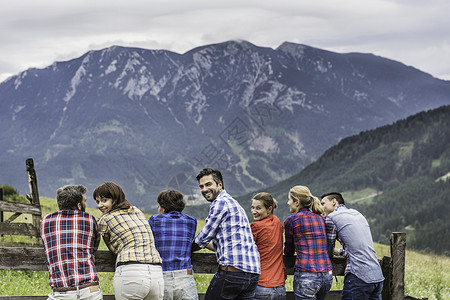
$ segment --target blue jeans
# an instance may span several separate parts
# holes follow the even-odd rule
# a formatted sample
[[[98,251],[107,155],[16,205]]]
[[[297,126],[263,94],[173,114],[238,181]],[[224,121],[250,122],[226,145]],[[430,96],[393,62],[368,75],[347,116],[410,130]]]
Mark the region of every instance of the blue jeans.
[[[210,283],[205,295],[205,300],[234,299],[254,299],[256,287],[259,281],[259,274],[250,273],[242,272],[231,272],[218,269]]]
[[[265,287],[258,285],[256,288],[255,295],[254,299],[259,300],[286,300],[286,290],[284,285],[279,286],[275,287]]]
[[[367,283],[358,278],[357,276],[349,272],[345,277],[341,300],[380,300],[382,299],[381,295],[383,287],[383,282],[373,283]]]
[[[294,274],[294,279],[293,284],[295,296],[295,300],[324,300],[332,286],[332,272],[318,273],[302,272],[296,270]]]

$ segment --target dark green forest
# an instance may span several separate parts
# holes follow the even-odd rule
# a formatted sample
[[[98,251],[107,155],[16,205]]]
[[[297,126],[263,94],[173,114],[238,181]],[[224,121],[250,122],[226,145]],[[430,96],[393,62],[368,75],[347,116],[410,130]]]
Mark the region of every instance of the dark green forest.
[[[390,233],[398,231],[407,232],[407,249],[422,250],[431,253],[450,255],[450,222],[445,209],[450,200],[450,106],[444,106],[437,109],[424,112],[418,114],[385,126],[343,139],[324,153],[319,159],[305,168],[299,173],[271,187],[263,190],[270,193],[278,200],[279,204],[276,214],[282,221],[289,215],[286,204],[288,190],[295,185],[307,185],[315,196],[319,196],[330,191],[338,191],[344,194],[367,189],[376,190],[377,195],[366,200],[355,202],[346,197],[347,205],[360,211],[366,216],[370,224],[374,240],[381,243],[389,244]],[[252,194],[237,197],[247,210]]]

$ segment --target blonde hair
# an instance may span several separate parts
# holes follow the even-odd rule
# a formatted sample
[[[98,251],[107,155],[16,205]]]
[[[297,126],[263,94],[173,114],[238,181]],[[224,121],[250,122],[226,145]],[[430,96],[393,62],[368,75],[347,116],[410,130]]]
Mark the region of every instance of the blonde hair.
[[[264,206],[267,210],[271,207],[272,207],[271,215],[277,207],[277,202],[275,198],[273,198],[271,194],[265,192],[261,192],[254,195],[252,199],[255,200],[262,201],[262,202]]]
[[[312,212],[321,215],[324,211],[323,207],[318,198],[312,195],[308,187],[299,185],[291,188],[289,194],[290,196],[294,202],[298,202],[301,207],[309,209]]]

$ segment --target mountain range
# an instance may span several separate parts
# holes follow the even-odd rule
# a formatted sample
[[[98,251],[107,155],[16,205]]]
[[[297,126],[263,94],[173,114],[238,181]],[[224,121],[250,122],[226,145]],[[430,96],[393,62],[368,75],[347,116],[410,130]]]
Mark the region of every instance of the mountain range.
[[[330,148],[314,162],[306,167],[300,172],[264,190],[278,199],[279,205],[275,212],[283,222],[290,214],[287,202],[289,190],[296,185],[304,185],[309,187],[313,195],[319,197],[327,192],[336,191],[342,193],[348,207],[355,208],[365,215],[371,227],[372,235],[375,241],[389,245],[391,232],[407,232],[407,248],[442,254],[450,255],[450,222],[447,217],[445,208],[450,200],[450,104],[436,109],[420,113],[398,121],[391,125],[387,125],[342,139],[338,144]],[[250,203],[253,193],[237,197],[241,204],[249,213]],[[188,211],[204,219],[207,213],[207,208],[196,207],[196,211]]]
[[[413,67],[386,58],[364,53],[336,53],[304,45],[286,42],[275,49],[259,47],[246,41],[229,41],[222,43],[202,46],[181,54],[163,50],[152,50],[115,46],[87,53],[70,61],[56,62],[43,69],[28,69],[0,83],[0,159],[1,163],[0,184],[10,184],[23,193],[27,192],[25,160],[30,157],[34,159],[40,195],[53,198],[57,188],[63,185],[78,183],[86,185],[90,192],[103,181],[114,181],[122,186],[130,202],[144,208],[154,207],[158,193],[165,188],[178,188],[193,203],[200,198],[195,176],[203,167],[217,168],[223,171],[226,189],[232,194],[239,195],[274,184],[299,172],[343,138],[396,121],[416,113],[450,103],[450,82],[438,79]]]

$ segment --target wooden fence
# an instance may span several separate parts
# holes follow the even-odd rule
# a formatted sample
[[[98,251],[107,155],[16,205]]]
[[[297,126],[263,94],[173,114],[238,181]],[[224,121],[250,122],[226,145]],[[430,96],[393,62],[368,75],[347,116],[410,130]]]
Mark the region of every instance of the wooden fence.
[[[380,262],[383,272],[385,278],[383,290],[383,300],[391,299],[395,300],[414,299],[410,297],[405,298],[404,289],[405,253],[406,237],[406,233],[392,233],[391,238],[391,257],[383,257]],[[0,247],[0,270],[22,270],[47,271],[46,259],[43,248],[19,247]],[[214,253],[192,253],[192,262],[196,273],[214,274],[217,269],[217,265],[216,258]],[[95,253],[97,272],[114,272],[115,257],[111,252],[104,250],[100,250]],[[343,276],[345,268],[345,259],[342,257],[336,257],[332,259],[334,276]],[[47,299],[47,296],[0,296],[0,300],[10,300],[29,299],[36,300]],[[295,258],[291,257],[284,257],[284,261],[289,275],[293,275]],[[341,291],[331,291],[327,297],[327,300],[331,300],[340,299]],[[287,292],[287,300],[294,299],[294,292]],[[114,299],[114,295],[107,295],[103,298],[109,300]],[[201,300],[202,300],[205,294],[199,294]]]
[[[0,229],[0,233],[3,235],[20,235],[40,238],[40,230],[41,210],[40,206],[36,175],[33,160],[30,158],[26,160],[26,167],[28,179],[28,182],[30,193],[26,196],[30,203],[20,203],[3,201],[3,195],[1,196],[0,207],[1,216]],[[32,215],[32,223],[22,223],[12,222],[15,220],[23,213]],[[3,220],[4,218],[3,212],[14,212],[7,220]]]
[[[21,235],[39,237],[41,211],[36,176],[32,159],[27,159],[26,163],[30,193],[27,197],[31,204],[16,203],[0,201],[0,212],[7,211],[15,213],[5,222],[1,213],[0,234],[11,235]],[[394,300],[415,299],[410,297],[405,298],[404,291],[406,233],[392,233],[390,241],[391,251],[391,257],[384,257],[379,261],[385,278],[382,295],[383,300]],[[48,271],[44,249],[31,247],[6,247],[0,246],[0,270],[17,270]],[[215,253],[193,253],[191,258],[195,273],[214,274],[218,268]],[[115,272],[115,257],[110,251],[100,250],[95,253],[97,272]],[[334,276],[344,276],[346,260],[342,257],[334,257],[332,261]],[[0,300],[12,300],[27,299],[36,300],[47,299],[47,296],[24,296],[0,296]],[[33,218],[32,224],[26,223],[11,223],[22,213],[32,214]],[[288,275],[293,275],[294,271],[295,257],[284,257],[284,262],[286,266]],[[331,291],[325,299],[330,300],[340,299],[341,291]],[[287,292],[287,300],[294,300],[293,292]],[[103,299],[114,300],[114,295],[105,295]],[[203,300],[205,294],[199,294],[199,299]]]

